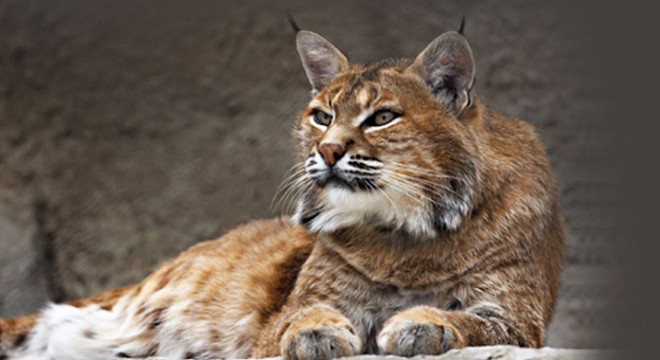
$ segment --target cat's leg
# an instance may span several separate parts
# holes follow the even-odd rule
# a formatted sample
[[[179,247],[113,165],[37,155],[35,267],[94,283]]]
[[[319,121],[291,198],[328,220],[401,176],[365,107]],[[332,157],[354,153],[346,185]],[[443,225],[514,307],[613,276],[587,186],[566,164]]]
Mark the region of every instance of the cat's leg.
[[[391,354],[403,356],[426,355],[437,355],[452,349],[470,346],[505,344],[533,347],[542,347],[542,328],[532,326],[534,330],[526,329],[528,333],[515,326],[517,322],[506,315],[502,308],[495,304],[487,303],[482,303],[461,311],[447,311],[426,306],[421,306],[410,308],[399,313],[387,320],[377,338],[379,351],[384,354]]]
[[[254,355],[260,357],[279,355],[283,356],[285,360],[318,360],[331,359],[359,354],[362,347],[362,341],[350,321],[337,310],[327,305],[316,305],[282,315],[262,340]],[[268,350],[269,344],[277,344],[280,348]]]

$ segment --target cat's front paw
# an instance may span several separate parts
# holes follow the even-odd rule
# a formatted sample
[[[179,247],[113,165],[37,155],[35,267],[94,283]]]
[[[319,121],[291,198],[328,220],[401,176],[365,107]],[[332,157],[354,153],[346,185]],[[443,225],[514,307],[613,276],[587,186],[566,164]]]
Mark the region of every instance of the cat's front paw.
[[[464,341],[459,331],[452,325],[443,319],[439,311],[425,307],[407,310],[394,316],[387,321],[377,338],[377,342],[380,352],[384,354],[390,354],[408,357],[418,355],[436,355],[444,353],[454,348],[459,348],[465,346]]]
[[[280,345],[282,354],[285,360],[322,360],[355,355],[359,353],[362,345],[361,340],[348,320],[333,309],[325,307],[318,307],[313,311],[309,311],[292,324],[283,335]]]
[[[301,329],[297,332],[284,337],[282,353],[285,359],[298,360],[326,360],[358,354],[361,344],[360,340],[355,334],[353,329],[345,327],[338,327],[331,325],[326,325],[313,328],[307,328]]]

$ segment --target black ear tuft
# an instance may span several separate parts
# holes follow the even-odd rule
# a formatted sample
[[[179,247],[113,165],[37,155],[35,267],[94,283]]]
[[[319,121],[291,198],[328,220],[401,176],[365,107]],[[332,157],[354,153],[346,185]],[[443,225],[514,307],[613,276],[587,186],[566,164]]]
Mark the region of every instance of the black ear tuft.
[[[463,15],[461,19],[461,22],[458,31],[459,34],[464,35],[464,34],[466,19],[465,15]]]
[[[297,24],[295,20],[290,13],[287,12],[287,17],[288,21],[295,33],[297,33],[301,31],[301,29]]]

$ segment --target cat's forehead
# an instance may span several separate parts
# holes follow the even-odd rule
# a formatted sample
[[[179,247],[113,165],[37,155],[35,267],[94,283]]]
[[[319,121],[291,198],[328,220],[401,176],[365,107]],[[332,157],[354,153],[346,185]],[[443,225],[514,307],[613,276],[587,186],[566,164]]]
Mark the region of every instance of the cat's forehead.
[[[373,106],[375,102],[389,101],[393,100],[393,95],[387,80],[388,78],[402,73],[409,63],[409,60],[388,60],[365,65],[354,65],[351,70],[338,75],[325,90],[318,94],[317,99],[321,100],[325,105],[332,108],[339,107],[354,107],[367,108]]]

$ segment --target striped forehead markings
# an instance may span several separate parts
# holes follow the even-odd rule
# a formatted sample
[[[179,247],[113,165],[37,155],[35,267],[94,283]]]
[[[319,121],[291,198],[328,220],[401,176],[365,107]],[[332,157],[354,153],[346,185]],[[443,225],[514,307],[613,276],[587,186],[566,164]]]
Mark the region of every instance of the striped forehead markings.
[[[356,102],[359,107],[364,108],[368,107],[378,96],[378,91],[372,87],[365,87],[367,86],[361,88],[354,94]],[[341,89],[335,94],[329,96],[326,100],[328,104],[331,108],[339,103],[343,95],[345,101],[349,101],[351,100],[343,89]]]
[[[339,102],[339,98],[340,98],[343,92],[343,89],[340,89],[330,101],[330,105],[331,107],[333,103],[336,104]]]
[[[368,105],[370,101],[370,91],[367,89],[363,87],[358,93],[357,95],[357,99],[358,105],[362,107],[362,108],[366,108]]]
[[[353,79],[349,84],[346,89],[345,95],[344,95],[346,99],[350,98],[357,89],[362,87],[363,84],[368,81],[374,81],[378,78],[380,71],[383,68],[379,66],[374,66],[376,67],[371,67],[363,71],[353,78]]]

